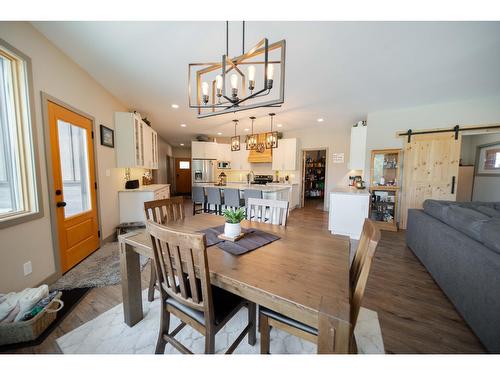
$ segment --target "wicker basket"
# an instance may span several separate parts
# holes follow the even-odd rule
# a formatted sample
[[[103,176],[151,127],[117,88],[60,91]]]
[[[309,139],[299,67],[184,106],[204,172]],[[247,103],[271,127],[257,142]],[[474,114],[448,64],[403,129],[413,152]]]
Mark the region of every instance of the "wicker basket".
[[[60,298],[63,292],[58,292],[54,299],[41,311],[36,316],[29,320],[12,323],[6,323],[0,324],[0,345],[12,344],[16,343],[29,341],[37,339],[55,319],[57,315],[57,313],[64,305]]]

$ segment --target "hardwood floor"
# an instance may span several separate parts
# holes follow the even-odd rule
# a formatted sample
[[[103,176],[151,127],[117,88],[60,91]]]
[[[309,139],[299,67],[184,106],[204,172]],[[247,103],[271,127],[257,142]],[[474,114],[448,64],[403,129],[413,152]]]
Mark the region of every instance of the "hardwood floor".
[[[377,311],[379,317],[386,353],[485,353],[484,348],[422,265],[405,244],[405,231],[395,232],[382,231],[382,238],[374,260],[363,303],[364,307]],[[92,289],[76,307],[49,336],[41,345],[16,351],[13,353],[61,353],[54,340],[122,302],[120,285]],[[328,222],[328,214],[308,204],[306,208],[293,210],[287,224],[292,230],[294,226],[322,228],[327,230]],[[149,264],[142,273],[143,289],[148,288]],[[190,203],[186,201],[186,214],[190,215],[192,210]]]

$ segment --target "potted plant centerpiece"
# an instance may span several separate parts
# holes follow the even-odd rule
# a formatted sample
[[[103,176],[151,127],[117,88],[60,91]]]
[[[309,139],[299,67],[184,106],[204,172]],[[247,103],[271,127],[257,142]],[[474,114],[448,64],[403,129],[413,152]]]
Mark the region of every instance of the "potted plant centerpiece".
[[[231,209],[226,209],[223,211],[223,215],[225,218],[224,236],[231,238],[235,238],[241,234],[241,221],[245,219],[246,214],[244,208],[240,208],[235,210]]]

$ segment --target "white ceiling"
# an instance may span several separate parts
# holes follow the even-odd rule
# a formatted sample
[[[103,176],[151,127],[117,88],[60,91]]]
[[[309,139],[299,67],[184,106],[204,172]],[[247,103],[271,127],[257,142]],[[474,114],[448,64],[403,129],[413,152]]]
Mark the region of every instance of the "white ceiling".
[[[276,123],[283,123],[282,131],[303,128],[347,126],[366,117],[368,112],[500,94],[500,22],[247,22],[246,34],[247,48],[266,36],[271,42],[283,39],[287,41],[285,104],[277,110]],[[182,142],[186,143],[197,134],[215,135],[220,131],[226,136],[232,135],[231,114],[197,120],[195,110],[187,108],[187,65],[191,62],[218,61],[225,50],[225,22],[205,22],[33,22],[34,26],[126,105],[149,118],[162,137],[175,146]],[[243,119],[241,129],[248,126],[248,116],[257,115],[256,128],[259,132],[268,129],[267,109],[238,112],[235,117]],[[230,55],[239,55],[241,51],[241,23],[230,22]],[[173,103],[180,105],[180,109],[171,109]],[[315,120],[320,117],[326,119],[322,124]],[[180,123],[187,123],[187,128],[181,128]]]

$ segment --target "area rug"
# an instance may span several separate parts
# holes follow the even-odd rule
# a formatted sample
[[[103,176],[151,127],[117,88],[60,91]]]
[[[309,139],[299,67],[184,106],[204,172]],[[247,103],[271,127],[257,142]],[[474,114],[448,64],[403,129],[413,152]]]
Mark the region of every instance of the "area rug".
[[[100,287],[118,284],[121,282],[120,269],[120,262],[118,242],[107,243],[65,274],[53,284],[50,286],[50,290],[65,290],[79,288]],[[148,258],[140,256],[141,271],[148,262]]]
[[[123,306],[120,304],[56,340],[59,347],[64,354],[153,354],[155,349],[159,326],[160,310],[160,302],[157,294],[153,302],[147,302],[147,289],[143,293],[143,303],[144,319],[132,327],[128,327],[123,320]],[[359,352],[366,354],[384,354],[384,347],[377,312],[362,308],[358,320],[355,332]],[[316,354],[316,345],[276,329],[271,329],[270,352],[278,354]],[[224,353],[246,324],[247,314],[246,309],[241,309],[217,334],[215,340],[215,351],[220,354]],[[194,353],[204,353],[204,337],[189,326],[185,326],[175,337]],[[249,345],[246,337],[235,350],[234,354],[258,354],[260,350],[260,338],[257,332],[257,343],[253,346]],[[164,354],[180,354],[177,350],[167,343]],[[172,331],[179,324],[179,320],[171,314],[170,325]]]

